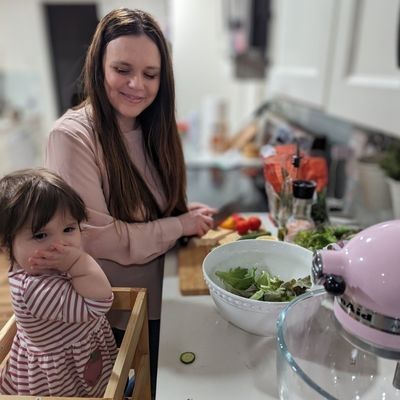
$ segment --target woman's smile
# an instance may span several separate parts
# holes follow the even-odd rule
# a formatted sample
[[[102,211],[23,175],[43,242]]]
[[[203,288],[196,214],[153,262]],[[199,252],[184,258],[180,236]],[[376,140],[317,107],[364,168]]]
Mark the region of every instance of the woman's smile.
[[[142,96],[133,95],[123,92],[121,92],[121,95],[127,100],[132,103],[136,104],[142,102],[145,98]]]

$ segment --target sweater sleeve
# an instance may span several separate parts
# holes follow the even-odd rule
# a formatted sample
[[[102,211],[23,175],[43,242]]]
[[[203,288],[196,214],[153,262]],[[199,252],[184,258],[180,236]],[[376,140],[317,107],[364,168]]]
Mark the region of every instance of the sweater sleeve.
[[[71,323],[88,321],[99,318],[109,310],[112,304],[113,298],[113,294],[110,298],[102,300],[95,300],[87,299],[78,294],[74,289],[69,278],[57,275],[51,276],[43,276],[30,276],[25,279],[22,289],[22,295],[26,305],[32,315],[36,318],[48,321],[62,321]]]
[[[183,228],[178,218],[174,217],[168,217],[149,222],[139,223],[127,223],[113,218],[108,209],[104,191],[102,172],[98,155],[95,150],[92,138],[83,132],[70,130],[65,130],[58,127],[51,132],[47,144],[45,158],[45,166],[57,173],[78,192],[84,201],[88,211],[88,220],[84,227],[83,238],[85,250],[95,258],[111,260],[122,265],[145,264],[163,254],[174,245],[176,241],[183,234]]]

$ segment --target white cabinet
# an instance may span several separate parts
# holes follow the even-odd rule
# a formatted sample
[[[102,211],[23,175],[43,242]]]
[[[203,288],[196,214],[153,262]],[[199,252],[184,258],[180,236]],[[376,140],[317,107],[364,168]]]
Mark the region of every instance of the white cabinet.
[[[370,128],[376,129],[400,137],[400,69],[397,63],[397,53],[400,11],[400,0],[275,0],[274,57],[268,87],[271,94],[290,98],[322,109],[330,114]]]
[[[322,107],[325,102],[327,76],[331,62],[331,44],[335,20],[336,0],[275,0],[273,10],[274,25],[272,42],[273,42],[272,66],[268,81],[268,96],[283,96],[292,99],[305,102],[315,107]]]
[[[350,120],[363,125],[400,136],[400,69],[397,63],[397,48],[400,0],[342,0],[340,4],[334,52],[335,56],[333,62],[329,96],[326,110],[330,113]]]

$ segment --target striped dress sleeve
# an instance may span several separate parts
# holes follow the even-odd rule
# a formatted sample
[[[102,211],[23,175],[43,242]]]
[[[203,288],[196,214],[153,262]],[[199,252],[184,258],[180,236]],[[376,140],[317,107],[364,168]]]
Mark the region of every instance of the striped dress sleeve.
[[[61,321],[71,323],[78,322],[84,322],[96,319],[105,314],[110,308],[113,300],[113,296],[107,299],[101,300],[92,300],[83,297],[76,292],[71,283],[71,279],[65,276],[55,275],[44,275],[40,276],[30,276],[25,279],[22,288],[22,295],[27,308],[33,317],[49,321]]]

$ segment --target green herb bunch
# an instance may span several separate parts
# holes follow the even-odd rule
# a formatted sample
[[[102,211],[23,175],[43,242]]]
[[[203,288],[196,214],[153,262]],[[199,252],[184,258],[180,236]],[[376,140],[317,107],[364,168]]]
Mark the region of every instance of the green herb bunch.
[[[383,153],[382,157],[379,164],[387,176],[397,181],[400,181],[400,144],[396,144]]]
[[[335,243],[342,240],[349,240],[359,230],[350,227],[344,226],[320,226],[315,229],[302,231],[298,232],[294,239],[294,243],[306,248],[310,250],[316,250],[321,249],[330,244]]]

